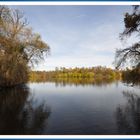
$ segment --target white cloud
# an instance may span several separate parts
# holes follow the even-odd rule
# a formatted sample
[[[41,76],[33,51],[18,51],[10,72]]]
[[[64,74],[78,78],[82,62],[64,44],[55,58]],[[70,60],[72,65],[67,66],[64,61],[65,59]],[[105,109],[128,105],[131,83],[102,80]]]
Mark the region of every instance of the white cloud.
[[[63,55],[59,55],[57,56],[53,55],[53,50],[52,51],[52,56],[51,56],[45,60],[47,61],[39,65],[38,69],[40,70],[44,69],[53,69],[56,67],[90,67],[99,65],[112,67],[112,63],[114,60],[115,49],[121,47],[121,44],[119,40],[116,32],[117,29],[112,27],[111,25],[104,25],[104,26],[94,29],[90,30],[90,31],[86,38],[81,38],[81,35],[77,36],[73,36],[69,35],[66,36],[62,35],[60,36],[61,40],[60,42],[60,40],[54,43],[53,44],[56,52],[59,53],[63,52],[64,53]],[[74,45],[71,49],[73,49],[73,51],[70,51],[70,45]],[[74,44],[74,42],[79,42],[76,44]],[[68,44],[63,43],[65,42],[68,42]],[[63,41],[64,37],[66,39]],[[53,45],[52,48],[53,49]]]

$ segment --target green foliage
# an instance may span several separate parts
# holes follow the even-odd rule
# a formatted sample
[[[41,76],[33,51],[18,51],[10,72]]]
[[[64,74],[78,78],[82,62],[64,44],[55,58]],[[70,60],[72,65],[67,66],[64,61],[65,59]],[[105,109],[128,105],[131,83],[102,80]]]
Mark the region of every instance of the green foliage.
[[[109,81],[110,79],[110,81],[118,79],[122,78],[121,77],[121,73],[119,71],[104,67],[98,66],[100,67],[84,68],[72,68],[68,69],[64,68],[56,68],[56,70],[54,71],[34,71],[30,72],[30,81],[33,82],[40,82],[51,81],[67,83],[83,83],[81,84],[88,83],[96,83],[100,82],[100,83],[104,81],[104,80]]]

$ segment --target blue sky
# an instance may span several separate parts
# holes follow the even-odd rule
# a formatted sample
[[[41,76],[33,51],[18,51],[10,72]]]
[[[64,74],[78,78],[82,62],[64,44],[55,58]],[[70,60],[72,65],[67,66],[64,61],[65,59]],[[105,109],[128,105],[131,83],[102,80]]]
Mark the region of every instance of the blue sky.
[[[48,43],[51,48],[51,55],[46,58],[36,66],[33,68],[36,70],[52,70],[56,67],[89,67],[101,65],[102,66],[113,67],[112,62],[113,62],[116,48],[121,48],[122,45],[119,39],[119,35],[123,30],[124,26],[123,19],[124,13],[131,10],[131,6],[96,6],[92,5],[88,6],[47,6],[11,6],[18,9],[24,12],[25,16],[28,20],[31,27],[42,36],[43,40]]]

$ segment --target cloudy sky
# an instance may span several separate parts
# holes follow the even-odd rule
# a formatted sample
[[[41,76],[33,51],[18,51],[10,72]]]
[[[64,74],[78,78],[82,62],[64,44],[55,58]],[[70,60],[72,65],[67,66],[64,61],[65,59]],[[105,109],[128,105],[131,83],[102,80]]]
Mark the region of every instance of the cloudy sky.
[[[51,54],[43,61],[33,69],[38,70],[52,70],[56,67],[89,67],[96,66],[100,65],[109,67],[113,67],[112,63],[114,59],[115,49],[123,47],[119,39],[119,34],[123,31],[124,27],[123,20],[124,13],[131,10],[131,6],[78,6],[73,6],[11,6],[17,8],[24,12],[25,16],[28,20],[30,24],[29,24],[34,30],[36,32],[40,33],[44,41],[48,43],[51,48]]]

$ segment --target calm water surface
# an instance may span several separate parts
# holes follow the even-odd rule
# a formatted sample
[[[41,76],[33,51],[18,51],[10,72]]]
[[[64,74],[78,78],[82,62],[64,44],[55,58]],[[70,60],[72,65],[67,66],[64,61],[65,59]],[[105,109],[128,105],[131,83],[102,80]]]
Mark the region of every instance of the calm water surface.
[[[77,134],[83,135],[91,134],[89,135],[112,134],[140,134],[140,87],[138,86],[127,85],[127,84],[120,82],[114,82],[106,84],[86,84],[84,85],[64,84],[45,82],[47,83],[30,83],[25,87],[19,87],[11,89],[0,89],[0,134],[49,134],[53,135],[58,134],[70,134],[68,135]]]

